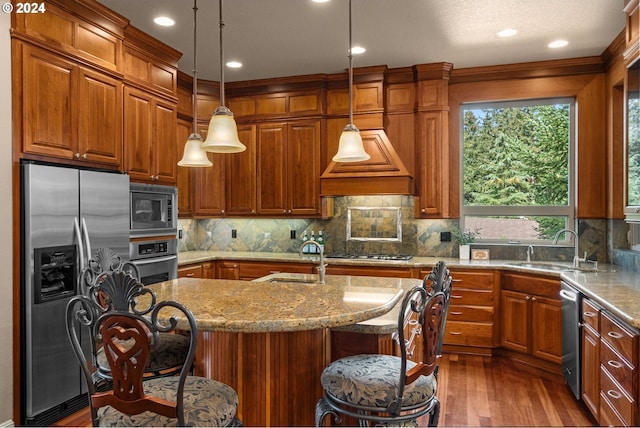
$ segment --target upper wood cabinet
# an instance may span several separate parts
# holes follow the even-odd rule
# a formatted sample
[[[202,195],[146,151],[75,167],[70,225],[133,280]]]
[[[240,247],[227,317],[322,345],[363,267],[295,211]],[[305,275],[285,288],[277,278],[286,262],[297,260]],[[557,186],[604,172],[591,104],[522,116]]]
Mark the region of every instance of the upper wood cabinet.
[[[626,26],[625,39],[626,49],[623,55],[626,63],[629,64],[636,60],[640,54],[640,0],[626,0],[624,10],[626,17]]]
[[[256,215],[256,143],[256,125],[238,125],[238,134],[240,141],[245,145],[246,150],[239,153],[228,154],[226,161],[227,172],[226,173],[226,206],[228,215]]]
[[[124,127],[125,169],[129,174],[132,180],[159,184],[176,185],[177,181],[177,161],[176,146],[177,124],[176,104],[168,102],[147,92],[125,86],[124,93]]]
[[[117,169],[122,169],[122,84],[116,79],[80,66],[60,56],[25,43],[16,43],[17,48],[22,51],[21,69],[23,114],[22,119],[22,152],[29,155],[39,155]]]
[[[207,217],[224,216],[226,213],[226,162],[231,154],[210,153],[206,153],[213,165],[211,167],[195,168],[194,174],[195,180],[193,189],[194,193],[194,215],[198,217]],[[199,133],[204,140],[206,138],[208,127],[208,123],[198,124]],[[239,130],[239,136],[241,140],[244,136]]]
[[[319,178],[320,174],[320,120],[310,120],[287,123],[264,124],[258,126],[256,158],[257,178],[257,202],[256,206],[258,214],[281,216],[282,215],[315,216],[320,214]]]
[[[69,58],[81,59],[84,64],[91,63],[97,68],[113,71],[120,71],[122,60],[122,41],[124,37],[124,29],[128,23],[126,19],[97,2],[54,0],[47,0],[46,5],[46,13],[32,13],[12,14],[13,22],[12,38],[28,39],[31,43],[43,45]]]
[[[179,218],[189,218],[193,216],[194,208],[194,178],[195,173],[198,168],[177,166],[177,173],[178,201],[178,214]],[[193,127],[192,122],[182,119],[177,119],[176,142],[176,159],[181,159],[183,154],[186,141],[193,131]]]

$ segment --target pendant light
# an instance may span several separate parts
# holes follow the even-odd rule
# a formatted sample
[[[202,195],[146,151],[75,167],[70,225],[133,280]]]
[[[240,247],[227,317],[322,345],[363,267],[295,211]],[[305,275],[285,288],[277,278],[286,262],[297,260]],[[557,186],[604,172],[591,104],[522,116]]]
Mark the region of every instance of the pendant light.
[[[201,147],[203,142],[202,138],[197,131],[197,59],[196,61],[197,48],[196,43],[197,39],[196,35],[197,27],[197,0],[194,0],[194,7],[193,5],[194,17],[193,24],[194,36],[193,47],[194,45],[193,60],[193,132],[188,138],[185,145],[182,159],[178,162],[178,166],[189,167],[208,167],[213,165],[209,159],[205,150]]]
[[[353,122],[353,100],[352,96],[353,78],[353,63],[352,40],[352,11],[351,0],[349,0],[349,47],[348,51],[349,65],[349,123],[344,128],[340,137],[338,151],[332,159],[335,162],[355,162],[364,161],[370,159],[370,155],[365,152],[362,139],[359,131]]]
[[[220,52],[220,105],[213,113],[210,121],[206,140],[202,143],[202,148],[208,152],[223,153],[235,153],[244,151],[247,148],[239,141],[236,124],[232,112],[225,106],[224,91],[224,62],[223,39],[223,29],[224,25],[222,13],[223,0],[219,0],[219,30]]]

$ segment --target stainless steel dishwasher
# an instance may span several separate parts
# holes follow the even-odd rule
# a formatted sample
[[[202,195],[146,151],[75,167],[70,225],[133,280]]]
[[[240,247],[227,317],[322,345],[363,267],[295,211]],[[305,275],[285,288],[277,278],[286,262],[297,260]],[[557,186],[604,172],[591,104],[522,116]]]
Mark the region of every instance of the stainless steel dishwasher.
[[[562,304],[562,370],[565,380],[578,400],[581,398],[581,305],[582,294],[575,288],[564,281],[561,281],[560,297]]]

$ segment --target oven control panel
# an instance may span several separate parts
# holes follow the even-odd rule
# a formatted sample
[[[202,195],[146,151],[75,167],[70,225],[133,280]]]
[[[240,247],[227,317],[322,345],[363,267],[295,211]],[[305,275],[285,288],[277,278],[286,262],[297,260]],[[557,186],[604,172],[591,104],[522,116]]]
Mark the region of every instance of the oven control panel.
[[[177,239],[162,239],[158,240],[131,241],[130,245],[130,260],[136,260],[177,254]]]

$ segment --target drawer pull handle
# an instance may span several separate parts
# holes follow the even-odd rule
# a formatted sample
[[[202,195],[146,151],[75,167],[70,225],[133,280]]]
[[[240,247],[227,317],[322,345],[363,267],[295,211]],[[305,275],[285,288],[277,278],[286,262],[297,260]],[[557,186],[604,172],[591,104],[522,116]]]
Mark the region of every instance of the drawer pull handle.
[[[464,313],[461,311],[453,311],[449,313],[452,315],[461,315]]]
[[[460,299],[464,296],[458,295],[451,295],[451,298],[456,299]]]
[[[611,367],[618,369],[623,367],[623,366],[620,362],[613,360],[609,360],[608,363]]]
[[[614,331],[610,331],[609,333],[608,331],[608,336],[615,339],[621,339],[623,337],[622,334]]]
[[[584,311],[586,312],[583,312],[583,316],[586,317],[592,318],[596,316],[596,314],[592,312],[588,311]]]
[[[618,399],[620,399],[622,395],[621,396],[620,392],[613,390],[608,390],[607,393],[609,396],[617,400]]]
[[[459,335],[462,335],[462,332],[450,332],[451,335],[457,335],[455,336]]]
[[[189,273],[185,276],[189,277],[193,277],[196,275],[193,273]]]
[[[461,282],[464,280],[460,279],[452,279],[452,282]]]

